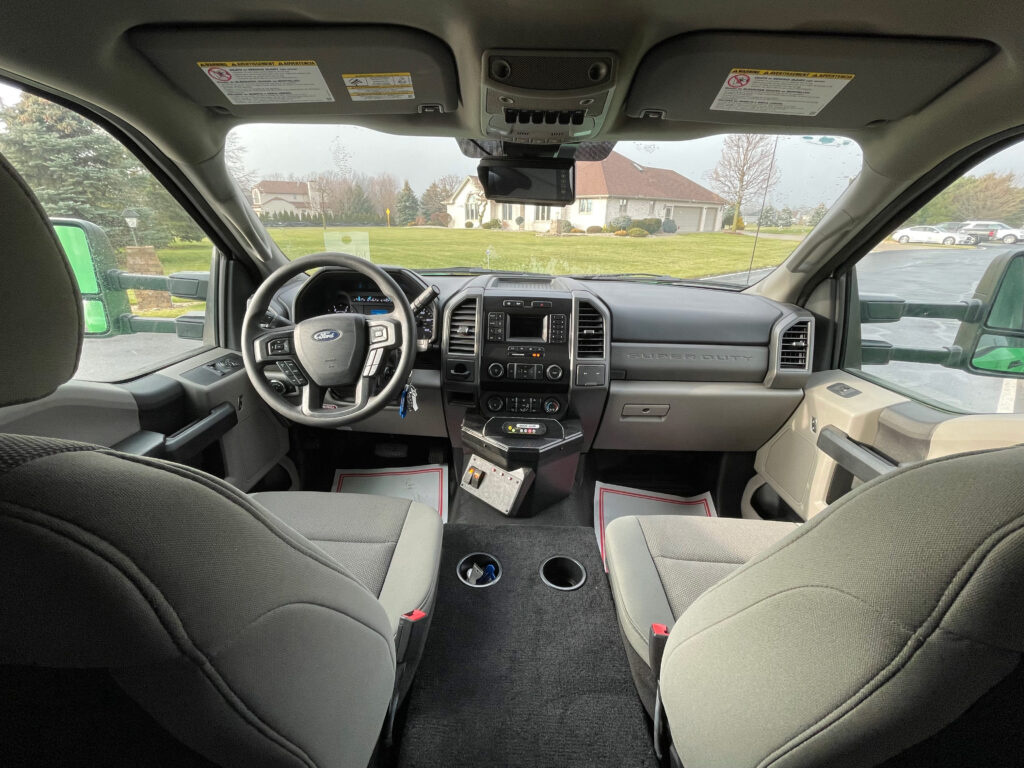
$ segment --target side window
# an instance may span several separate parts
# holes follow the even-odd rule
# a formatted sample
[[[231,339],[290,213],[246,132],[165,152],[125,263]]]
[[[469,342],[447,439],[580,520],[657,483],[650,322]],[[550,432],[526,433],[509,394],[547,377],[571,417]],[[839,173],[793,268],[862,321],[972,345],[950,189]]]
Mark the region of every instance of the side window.
[[[3,87],[0,91],[0,152],[24,178],[49,216],[79,284],[86,321],[86,336],[77,378],[95,381],[119,381],[141,375],[195,352],[203,346],[212,245],[202,231],[150,172],[119,142],[88,119],[40,97]]]
[[[980,413],[1024,413],[1024,186],[1017,174],[1024,169],[1024,143],[1009,147],[979,164],[935,197],[856,265],[856,293],[851,309],[845,366],[909,396],[949,410]],[[923,233],[922,225],[935,228]]]

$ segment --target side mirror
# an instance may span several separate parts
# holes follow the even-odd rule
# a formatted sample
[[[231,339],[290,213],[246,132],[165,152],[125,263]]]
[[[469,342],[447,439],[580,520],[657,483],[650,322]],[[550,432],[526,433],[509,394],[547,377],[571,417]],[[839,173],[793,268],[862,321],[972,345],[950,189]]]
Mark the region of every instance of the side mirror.
[[[979,284],[975,296],[986,301],[988,311],[981,322],[962,325],[955,342],[968,352],[969,368],[977,374],[1024,378],[1024,251],[998,257],[989,267]]]
[[[205,301],[208,293],[209,272],[179,272],[168,276],[130,273],[119,269],[115,253],[104,230],[95,224],[80,219],[52,218],[51,223],[68,259],[82,295],[85,320],[85,335],[93,337],[101,337],[142,332],[176,333],[181,338],[202,339],[204,326],[202,313],[191,312],[179,318],[147,317],[133,314],[128,289],[165,291],[175,298]]]
[[[86,335],[97,337],[116,335],[120,333],[120,317],[131,314],[130,303],[126,291],[110,290],[107,284],[107,272],[117,269],[116,256],[104,230],[93,223],[74,219],[51,219],[51,223],[69,261],[83,299]]]

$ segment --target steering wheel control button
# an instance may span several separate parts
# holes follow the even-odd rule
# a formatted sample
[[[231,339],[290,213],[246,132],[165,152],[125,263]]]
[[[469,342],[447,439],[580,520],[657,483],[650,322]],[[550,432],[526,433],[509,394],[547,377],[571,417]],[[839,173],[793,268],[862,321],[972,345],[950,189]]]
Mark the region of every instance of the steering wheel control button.
[[[371,326],[370,333],[371,342],[378,343],[379,342],[387,341],[389,336],[387,327],[378,325],[376,326]]]
[[[371,349],[367,357],[363,373],[364,376],[370,376],[375,375],[382,357],[384,349],[382,348]]]
[[[549,414],[557,414],[561,409],[561,405],[557,399],[553,398],[549,398],[544,401],[543,408],[544,413]]]
[[[282,372],[288,381],[298,387],[305,386],[309,383],[296,364],[290,360],[278,361],[278,367]]]
[[[563,376],[564,372],[561,366],[554,364],[550,364],[547,368],[545,372],[548,379],[552,381],[559,381]]]
[[[505,368],[501,363],[493,362],[488,366],[488,374],[493,378],[499,379],[503,377],[505,372]]]
[[[286,355],[291,354],[291,345],[289,339],[285,338],[276,338],[270,340],[268,343],[268,354],[273,356]]]

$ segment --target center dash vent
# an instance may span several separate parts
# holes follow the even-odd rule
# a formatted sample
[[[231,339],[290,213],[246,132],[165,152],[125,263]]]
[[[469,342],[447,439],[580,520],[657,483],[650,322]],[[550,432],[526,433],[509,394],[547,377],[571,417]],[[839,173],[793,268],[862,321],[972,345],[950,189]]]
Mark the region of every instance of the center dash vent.
[[[785,330],[781,335],[779,347],[779,370],[808,370],[811,326],[811,320],[800,320]]]
[[[475,355],[477,346],[476,341],[477,319],[477,298],[468,298],[452,310],[449,323],[447,350],[449,354]]]
[[[589,302],[581,301],[579,305],[577,327],[576,356],[581,359],[590,358],[604,358],[605,327],[603,315]]]

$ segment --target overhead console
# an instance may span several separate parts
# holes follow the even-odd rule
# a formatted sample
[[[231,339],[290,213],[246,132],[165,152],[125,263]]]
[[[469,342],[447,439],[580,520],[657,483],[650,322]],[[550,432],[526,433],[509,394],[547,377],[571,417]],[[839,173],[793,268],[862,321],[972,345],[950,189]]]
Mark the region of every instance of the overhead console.
[[[487,50],[483,55],[481,94],[481,127],[485,136],[519,144],[556,145],[590,140],[599,132],[607,116],[618,75],[617,57],[611,52],[576,51],[570,52],[535,50],[495,50]]]
[[[458,85],[455,63],[450,49],[438,38],[421,31],[403,27],[364,25],[332,26],[319,25],[315,27],[294,26],[256,27],[142,27],[129,32],[129,41],[173,83],[197,103],[235,116],[266,116],[268,104],[280,115],[378,115],[452,112],[458,107]]]
[[[914,113],[995,54],[995,46],[985,41],[968,40],[717,31],[693,33],[672,38],[651,49],[639,65],[626,101],[626,114],[632,118],[709,123],[856,127],[897,120]],[[666,88],[666,83],[676,82],[685,75],[686,87]]]

